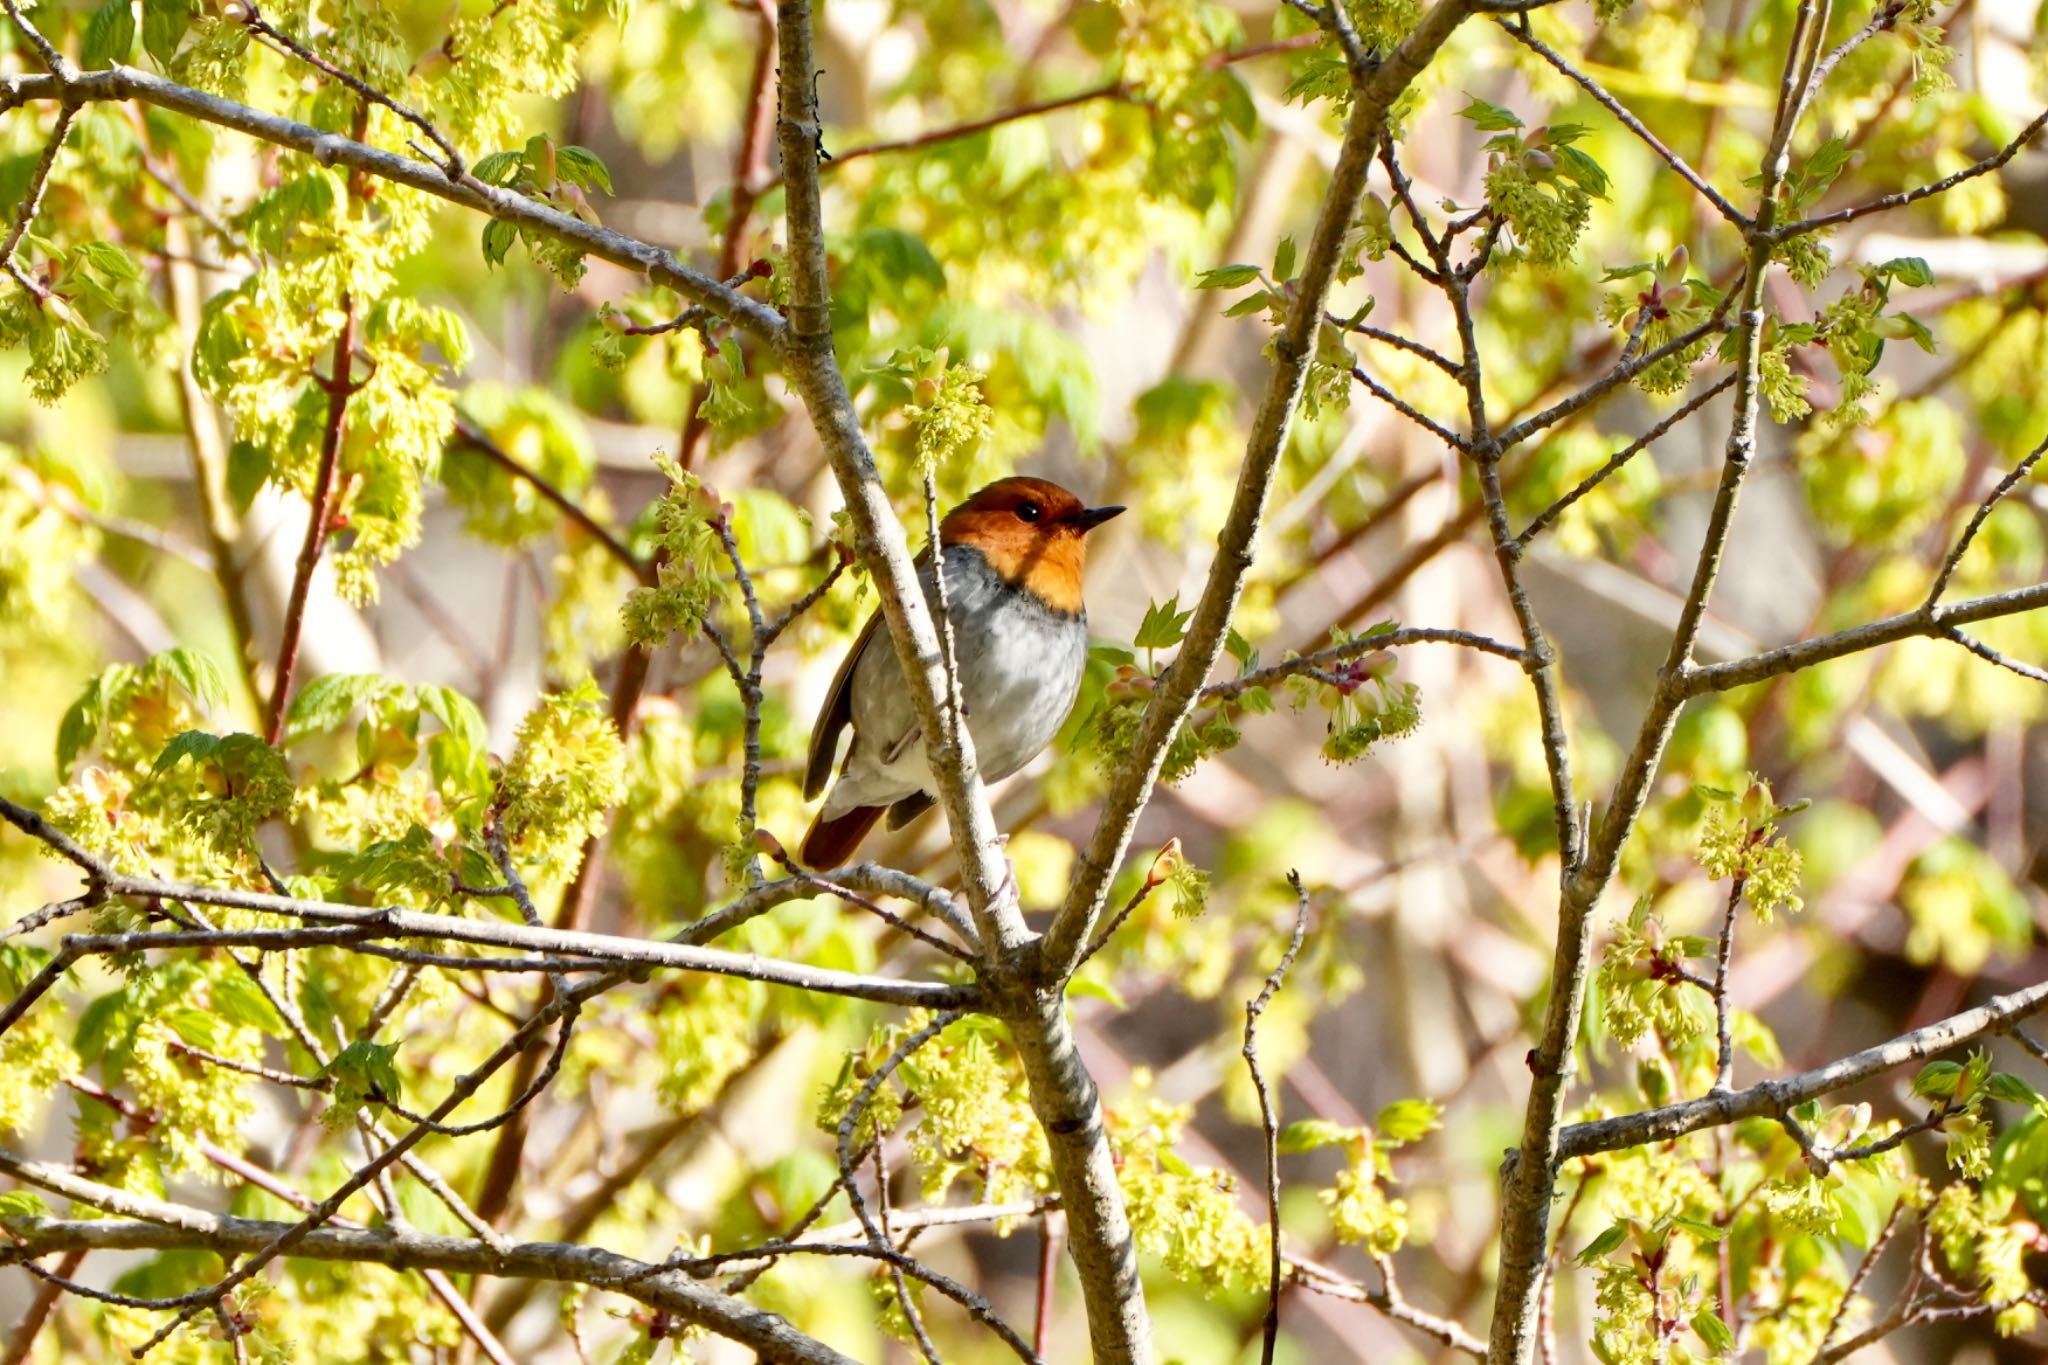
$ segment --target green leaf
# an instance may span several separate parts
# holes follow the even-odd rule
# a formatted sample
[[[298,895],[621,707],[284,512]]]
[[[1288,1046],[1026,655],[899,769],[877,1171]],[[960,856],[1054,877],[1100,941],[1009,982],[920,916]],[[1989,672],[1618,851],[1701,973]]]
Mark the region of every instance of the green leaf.
[[[557,170],[561,177],[587,189],[597,189],[608,195],[614,194],[613,183],[607,167],[597,154],[582,146],[566,145],[556,149]]]
[[[1571,180],[1588,194],[1596,198],[1606,199],[1610,180],[1603,167],[1580,149],[1568,146],[1557,146],[1552,149],[1559,173]]]
[[[1846,167],[1853,154],[1844,139],[1836,137],[1821,145],[1798,172],[1799,187],[1798,197],[1801,202],[1809,202],[1823,193]]]
[[[1273,275],[1276,280],[1284,282],[1292,278],[1297,254],[1294,238],[1290,235],[1282,238],[1276,249],[1273,271]]]
[[[230,447],[226,475],[227,491],[237,510],[246,513],[252,504],[255,496],[269,480],[274,468],[271,456],[261,447],[247,440],[237,440]]]
[[[1875,267],[1872,273],[1887,276],[1897,283],[1910,287],[1930,287],[1935,281],[1935,276],[1928,262],[1923,257],[1909,256],[1890,259]]]
[[[524,166],[524,155],[519,151],[496,151],[479,158],[471,168],[472,174],[479,180],[487,184],[499,187],[507,187],[514,183]]]
[[[1725,1355],[1733,1352],[1736,1344],[1733,1333],[1717,1314],[1710,1309],[1702,1308],[1692,1319],[1690,1324],[1694,1332],[1709,1349],[1719,1355]]]
[[[1685,1231],[1698,1242],[1709,1245],[1719,1242],[1728,1235],[1728,1229],[1706,1221],[1682,1216],[1673,1218],[1672,1225]]]
[[[1588,1266],[1610,1254],[1627,1240],[1631,1230],[1625,1222],[1614,1222],[1578,1253],[1576,1259],[1579,1265]]]
[[[512,246],[517,239],[517,229],[513,224],[504,220],[494,219],[484,226],[481,239],[482,253],[487,263],[493,266],[503,264]]]
[[[48,1215],[48,1207],[39,1194],[33,1190],[15,1189],[0,1195],[0,1220],[16,1220]]]
[[[91,16],[83,43],[80,62],[87,70],[103,69],[125,60],[133,46],[136,29],[135,20],[130,0],[107,0]]]
[[[224,1019],[232,1023],[257,1030],[271,1037],[283,1038],[287,1031],[284,1023],[260,988],[238,969],[232,969],[209,981],[208,992],[212,1007]]]
[[[331,731],[341,724],[356,708],[389,687],[383,678],[374,674],[330,674],[310,681],[294,696],[287,713],[284,741],[288,746],[310,735]]]
[[[1088,977],[1076,977],[1069,980],[1065,991],[1069,998],[1077,997],[1101,999],[1121,1011],[1129,1008],[1124,996],[1106,981]]]
[[[127,1017],[128,993],[124,990],[118,990],[94,999],[82,1012],[74,1033],[73,1048],[87,1064],[99,1061],[116,1034],[133,1031],[133,1021]]]
[[[191,0],[142,0],[142,34],[144,51],[162,68],[168,69],[189,26],[192,12]]]
[[[224,704],[226,696],[226,685],[222,674],[210,656],[189,648],[180,647],[156,656],[152,661],[185,691],[188,696],[205,707],[216,708]]]
[[[1878,319],[1878,330],[1885,336],[1911,340],[1925,352],[1930,354],[1937,353],[1938,343],[1932,331],[1919,319],[1909,314],[1899,313],[1885,315]]]
[[[332,1077],[340,1087],[353,1091],[357,1096],[395,1101],[401,1098],[402,1086],[395,1064],[396,1044],[379,1044],[366,1040],[359,1040],[351,1043],[334,1056],[319,1074]]]
[[[2010,1073],[1992,1072],[1987,1079],[1985,1087],[1987,1092],[1996,1099],[2048,1112],[2048,1102],[2023,1079]]]
[[[471,751],[482,752],[488,739],[486,722],[481,712],[473,702],[454,689],[438,685],[421,685],[415,688],[415,694],[422,708],[435,717]]]
[[[1223,316],[1233,318],[1243,316],[1263,310],[1272,301],[1272,295],[1264,291],[1247,295],[1234,303],[1224,312]]]
[[[1497,132],[1516,130],[1524,126],[1522,120],[1509,110],[1475,96],[1468,96],[1470,103],[1460,112],[1460,116],[1471,121],[1482,131]]]
[[[1162,605],[1154,603],[1149,606],[1133,641],[1138,649],[1168,648],[1179,644],[1185,637],[1187,624],[1193,614],[1192,610],[1182,611],[1178,609],[1178,593]]]
[[[1300,1120],[1287,1124],[1278,1136],[1277,1149],[1281,1154],[1296,1154],[1356,1141],[1361,1135],[1360,1130],[1340,1125],[1328,1120],[1312,1118]]]
[[[1400,1145],[1418,1140],[1440,1126],[1441,1109],[1434,1101],[1412,1098],[1399,1100],[1383,1108],[1375,1118],[1374,1129],[1389,1144]]]
[[[1923,1097],[1934,1099],[1946,1099],[1953,1096],[1964,1071],[1963,1065],[1952,1061],[1936,1061],[1928,1064],[1915,1077],[1911,1086],[1912,1092]]]
[[[102,721],[104,706],[103,678],[96,677],[63,716],[59,726],[56,754],[57,766],[60,776],[68,777],[70,769],[77,756],[95,741]]]
[[[74,254],[78,259],[116,283],[133,283],[142,279],[142,271],[126,251],[112,242],[90,241],[77,246]]]
[[[176,736],[159,755],[152,767],[152,773],[164,773],[189,756],[202,762],[212,758],[220,751],[221,738],[203,731],[189,730]]]
[[[1201,289],[1234,289],[1250,283],[1260,278],[1261,272],[1258,266],[1245,264],[1229,264],[1203,272],[1198,278],[1196,288]]]

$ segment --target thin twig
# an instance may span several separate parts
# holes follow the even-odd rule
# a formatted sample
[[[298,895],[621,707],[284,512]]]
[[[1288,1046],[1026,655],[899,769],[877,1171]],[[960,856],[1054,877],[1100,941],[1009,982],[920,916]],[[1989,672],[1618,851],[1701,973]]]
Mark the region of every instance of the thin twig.
[[[2044,437],[1979,503],[1970,520],[1943,562],[1925,599],[1930,606],[1939,600],[1979,531],[1992,512],[2031,472],[2035,466],[2048,452],[2048,437]]]
[[[1601,484],[1661,437],[1734,385],[1736,376],[1728,375],[1683,405],[1612,456],[1573,488],[1536,515],[1514,539],[1515,546],[1524,548],[1574,504],[1598,488]]]
[[[1283,1289],[1278,1148],[1279,1128],[1275,1106],[1257,1058],[1256,1029],[1258,1019],[1281,986],[1303,943],[1308,915],[1308,898],[1298,872],[1289,872],[1289,883],[1295,893],[1296,911],[1291,937],[1277,965],[1267,976],[1259,993],[1246,1004],[1242,1053],[1259,1102],[1265,1149],[1265,1174],[1269,1221],[1269,1287],[1262,1330],[1261,1365],[1272,1365],[1280,1328],[1280,1298]]]
[[[2018,136],[1999,151],[1957,172],[1917,189],[1885,195],[1858,205],[1785,225],[1768,233],[1771,240],[1781,242],[1795,237],[1830,228],[1874,214],[1902,207],[1940,195],[1972,179],[1999,169],[2014,158],[2048,127],[2048,109],[2027,124]]]
[[[531,486],[548,502],[601,544],[616,561],[637,579],[645,581],[649,567],[608,528],[559,488],[504,449],[469,416],[457,414],[452,429],[454,438]]]
[[[1499,21],[1500,28],[1579,85],[1682,178],[1695,188],[1725,220],[1739,228],[1747,225],[1749,220],[1682,158],[1652,132],[1610,93],[1596,81],[1535,36],[1525,23],[1515,24]]]

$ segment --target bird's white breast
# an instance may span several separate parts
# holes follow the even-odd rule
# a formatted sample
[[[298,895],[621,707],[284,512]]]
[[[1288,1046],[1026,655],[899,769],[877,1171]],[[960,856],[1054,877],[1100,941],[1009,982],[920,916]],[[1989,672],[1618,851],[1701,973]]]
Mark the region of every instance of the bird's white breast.
[[[1086,617],[1055,612],[1025,590],[1004,583],[978,552],[956,544],[945,549],[947,608],[969,729],[982,778],[993,782],[1017,772],[1051,741],[1072,707],[1087,658]],[[907,744],[891,756],[893,742],[916,727],[914,712],[890,639],[877,632],[858,661],[852,683],[855,748],[827,809],[890,802],[933,786],[922,743]]]

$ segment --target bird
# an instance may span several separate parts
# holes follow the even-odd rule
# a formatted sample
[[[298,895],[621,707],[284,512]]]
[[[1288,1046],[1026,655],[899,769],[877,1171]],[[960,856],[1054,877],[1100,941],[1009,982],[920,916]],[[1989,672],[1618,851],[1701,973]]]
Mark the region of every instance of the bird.
[[[1126,509],[1115,505],[1092,507],[1058,484],[1028,476],[991,482],[949,512],[940,523],[938,546],[964,715],[983,779],[995,782],[1020,770],[1053,739],[1073,706],[1088,657],[1088,628],[1081,587],[1088,534]],[[921,729],[891,641],[877,610],[841,664],[813,725],[805,774],[804,797],[815,800],[830,781],[842,731],[851,725],[853,737],[828,795],[805,836],[798,855],[805,865],[818,870],[843,865],[886,812],[888,829],[898,829],[932,805],[937,787],[924,754]],[[915,561],[928,601],[933,597],[933,555],[929,546]]]

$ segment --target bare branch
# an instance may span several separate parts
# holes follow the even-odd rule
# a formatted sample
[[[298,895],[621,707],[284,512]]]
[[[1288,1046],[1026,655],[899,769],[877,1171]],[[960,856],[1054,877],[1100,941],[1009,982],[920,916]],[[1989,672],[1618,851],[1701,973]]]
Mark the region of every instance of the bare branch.
[[[1426,13],[1396,50],[1386,55],[1355,92],[1339,158],[1295,285],[1295,299],[1273,347],[1275,363],[1247,445],[1246,456],[1205,587],[1176,660],[1148,704],[1130,755],[1112,781],[1096,831],[1082,855],[1068,895],[1045,939],[1045,960],[1055,980],[1072,970],[1105,908],[1109,884],[1130,842],[1137,815],[1150,795],[1167,748],[1196,701],[1221,648],[1243,584],[1278,458],[1289,433],[1344,240],[1362,194],[1369,166],[1382,141],[1387,110],[1471,11],[1471,0],[1444,0]]]
[[[700,971],[879,1002],[942,1009],[971,1003],[980,997],[973,987],[898,980],[802,965],[674,941],[649,940],[387,908],[374,908],[115,875],[95,864],[87,864],[102,875],[107,894],[278,913],[313,923],[353,926],[367,939],[421,938],[527,950],[565,958],[601,962],[612,968],[666,967]],[[53,984],[59,961],[68,966],[82,951],[69,938],[57,957],[0,1015],[0,1033],[27,1007],[24,1000]],[[43,821],[0,797],[0,816],[30,834]],[[795,887],[788,900],[807,894],[807,888]],[[783,882],[776,895],[793,889]]]
[[[442,168],[451,181],[460,181],[465,173],[464,161],[458,149],[424,116],[359,78],[327,61],[304,44],[280,30],[263,17],[254,0],[243,0],[244,10],[241,21],[250,31],[266,39],[277,48],[308,64],[342,85],[365,101],[384,107],[422,132],[443,154]]]
[[[85,73],[68,69],[64,73],[0,78],[0,102],[57,101],[68,103],[135,100],[302,152],[325,166],[341,166],[424,191],[435,197],[548,236],[652,280],[714,311],[749,333],[772,343],[780,340],[784,324],[776,311],[681,263],[672,253],[583,221],[542,201],[465,176],[452,182],[439,167],[181,85],[136,68],[118,65]]]
[[[2000,169],[2048,129],[2048,110],[2044,110],[2009,143],[1997,152],[1957,172],[1917,189],[1885,195],[1862,204],[1788,224],[1766,233],[1770,240],[1780,241],[1841,225],[1873,214],[1899,208],[1937,196],[1969,180]]]
[[[1373,1306],[1391,1320],[1403,1324],[1453,1350],[1476,1359],[1484,1359],[1487,1345],[1456,1322],[1415,1308],[1403,1297],[1393,1276],[1391,1259],[1376,1257],[1386,1287],[1375,1291],[1333,1270],[1307,1260],[1288,1258],[1287,1267],[1289,1278],[1310,1291]]]
[[[1470,648],[1526,667],[1529,655],[1525,649],[1476,633],[1442,628],[1416,627],[1371,633],[1309,654],[1292,657],[1280,663],[1204,688],[1199,698],[1206,703],[1233,699],[1254,688],[1267,687],[1293,676],[1318,672],[1337,664],[1375,652],[1420,643],[1448,644]]]
[[[1275,1107],[1257,1058],[1256,1021],[1281,986],[1302,945],[1308,916],[1308,898],[1298,872],[1290,872],[1289,880],[1296,896],[1296,914],[1291,937],[1278,963],[1266,978],[1259,993],[1246,1004],[1242,1051],[1259,1103],[1265,1148],[1269,1235],[1269,1280],[1267,1306],[1262,1324],[1261,1365],[1272,1365],[1280,1328],[1280,1299],[1283,1287],[1278,1150],[1279,1131]]]
[[[1637,455],[1735,384],[1735,376],[1729,375],[1684,404],[1643,434],[1613,455],[1596,470],[1538,514],[1514,539],[1516,546],[1524,548],[1561,516],[1563,512],[1596,489]]]
[[[453,428],[454,437],[515,477],[526,482],[547,501],[599,542],[614,559],[637,579],[645,581],[649,567],[608,528],[594,518],[588,511],[553,484],[505,450],[467,415],[457,414]]]
[[[1352,378],[1381,401],[1411,422],[1427,431],[1453,449],[1463,451],[1471,449],[1469,441],[1422,413],[1365,372],[1361,365],[1353,365],[1350,371]]]
[[[331,373],[325,381],[314,379],[326,389],[327,408],[302,543],[296,563],[281,631],[277,662],[273,673],[265,738],[274,747],[282,744],[312,580],[333,526],[333,494],[339,455],[345,431],[348,401],[361,385],[351,378],[357,310],[347,294],[341,301],[342,320],[332,348]]]
[[[514,1244],[501,1254],[478,1240],[430,1235],[394,1225],[369,1230],[327,1226],[305,1232],[290,1248],[294,1257],[434,1270],[451,1274],[522,1277],[599,1286],[618,1292],[757,1350],[769,1359],[812,1365],[857,1365],[853,1360],[800,1333],[776,1315],[704,1287],[678,1271],[641,1278],[645,1264],[598,1248],[547,1242]],[[227,1216],[113,1189],[44,1163],[29,1162],[0,1151],[0,1172],[116,1216],[86,1220],[23,1219],[11,1223],[17,1240],[0,1248],[0,1263],[20,1263],[28,1257],[78,1250],[157,1250],[197,1248],[224,1254],[257,1253],[282,1239],[294,1225]]]
[[[1503,30],[1583,88],[1675,172],[1706,198],[1724,220],[1738,227],[1747,226],[1748,218],[1713,187],[1681,157],[1652,132],[1610,93],[1590,76],[1535,36],[1526,25],[1498,21]]]
[[[59,108],[53,132],[31,173],[30,179],[6,237],[0,241],[0,269],[36,300],[39,306],[50,298],[50,290],[23,271],[16,259],[16,252],[39,212],[52,170],[65,145],[77,111],[75,107],[67,104]]]
[[[2048,606],[2048,582],[1962,601],[1918,609],[1825,636],[1793,643],[1738,660],[1691,668],[1677,680],[1676,693],[1683,699],[1753,684],[1911,637],[1944,637],[1956,627]]]
[[[2044,439],[2011,470],[1999,482],[1981,501],[1957,541],[1944,560],[1927,595],[1926,602],[1932,604],[1939,600],[1977,534],[1994,509],[2029,475],[2035,466],[2048,452],[2048,436]]]
[[[2006,1033],[2048,1007],[2048,982],[1995,998],[1975,1008],[1805,1072],[1760,1083],[1739,1091],[1722,1092],[1634,1114],[1570,1125],[1560,1135],[1558,1149],[1562,1160],[1656,1142],[1754,1117],[1777,1118],[1807,1100],[1841,1090],[1890,1071],[1977,1040]]]

